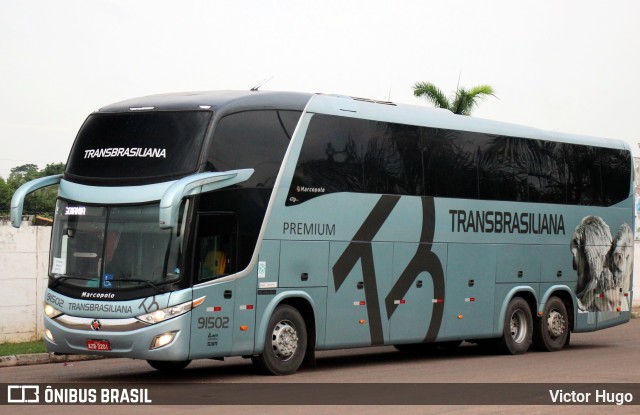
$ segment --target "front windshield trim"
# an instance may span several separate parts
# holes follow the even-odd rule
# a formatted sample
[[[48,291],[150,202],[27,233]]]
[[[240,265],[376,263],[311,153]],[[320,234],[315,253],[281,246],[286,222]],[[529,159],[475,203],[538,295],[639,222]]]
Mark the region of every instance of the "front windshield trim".
[[[180,282],[184,276],[181,272],[183,257],[186,201],[180,211],[179,226],[173,229],[160,229],[158,222],[159,202],[141,204],[109,205],[86,204],[58,197],[51,242],[51,250],[48,273],[50,278],[50,288],[61,285],[91,290],[102,290],[112,292],[142,288],[141,284],[158,292],[165,292],[159,287]]]

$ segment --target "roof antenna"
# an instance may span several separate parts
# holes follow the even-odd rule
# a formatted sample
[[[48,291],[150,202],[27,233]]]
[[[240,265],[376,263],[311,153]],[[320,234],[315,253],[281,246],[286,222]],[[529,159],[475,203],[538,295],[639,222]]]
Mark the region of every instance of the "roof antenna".
[[[264,80],[255,86],[250,89],[250,91],[258,91],[260,87],[261,87],[270,81],[275,77],[273,76],[272,76],[269,78]]]

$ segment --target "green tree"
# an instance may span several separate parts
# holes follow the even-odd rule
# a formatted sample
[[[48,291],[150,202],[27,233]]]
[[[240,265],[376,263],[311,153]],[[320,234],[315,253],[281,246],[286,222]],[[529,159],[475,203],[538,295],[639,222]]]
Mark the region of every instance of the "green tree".
[[[30,180],[37,178],[39,173],[37,165],[33,164],[26,164],[14,167],[10,170],[10,174],[7,183],[11,186],[16,188]]]
[[[488,85],[480,85],[467,89],[459,87],[453,96],[449,98],[437,87],[434,84],[426,82],[416,82],[413,87],[414,92],[414,96],[424,98],[437,107],[447,109],[451,111],[455,114],[465,115],[469,116],[478,104],[479,100],[485,99],[488,96],[494,96],[494,89]]]
[[[61,162],[59,163],[55,163],[47,164],[44,169],[40,172],[41,176],[42,177],[64,173],[65,165],[65,164]]]

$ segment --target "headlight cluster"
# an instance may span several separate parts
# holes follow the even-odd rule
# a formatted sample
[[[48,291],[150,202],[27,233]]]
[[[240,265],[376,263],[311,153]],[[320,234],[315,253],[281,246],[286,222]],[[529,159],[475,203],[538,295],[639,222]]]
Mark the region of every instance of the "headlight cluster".
[[[204,302],[204,297],[196,300],[190,301],[177,305],[158,310],[136,317],[138,319],[146,323],[152,324],[156,324],[178,316],[186,313]]]
[[[52,319],[54,319],[64,313],[51,305],[45,302],[44,307],[44,312],[46,316]]]

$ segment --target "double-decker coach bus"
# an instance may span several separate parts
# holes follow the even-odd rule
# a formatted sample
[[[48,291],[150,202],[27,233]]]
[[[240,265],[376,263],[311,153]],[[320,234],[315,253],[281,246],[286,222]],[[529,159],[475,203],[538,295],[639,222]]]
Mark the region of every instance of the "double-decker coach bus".
[[[271,375],[292,374],[318,350],[384,345],[412,351],[460,344],[463,340],[491,344],[509,354],[525,353],[532,345],[547,351],[562,350],[572,332],[594,331],[626,322],[630,319],[633,241],[632,161],[628,145],[621,141],[569,135],[451,114],[443,110],[330,95],[258,91],[153,95],[110,105],[90,115],[78,133],[63,175],[41,178],[21,186],[12,199],[12,223],[19,227],[24,196],[38,188],[59,183],[50,254],[48,288],[45,295],[45,340],[48,351],[64,354],[92,354],[146,359],[156,370],[181,370],[193,359],[246,356]]]

